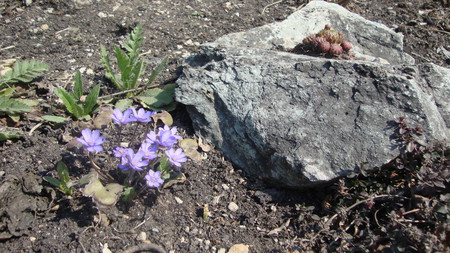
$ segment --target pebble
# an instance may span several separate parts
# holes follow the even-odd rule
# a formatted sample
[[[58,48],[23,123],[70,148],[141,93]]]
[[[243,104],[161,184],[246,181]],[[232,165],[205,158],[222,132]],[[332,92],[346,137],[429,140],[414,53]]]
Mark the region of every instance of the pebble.
[[[226,184],[222,184],[222,188],[227,191],[230,189],[228,185]]]
[[[233,245],[229,250],[228,253],[248,253],[249,251],[249,246],[244,244],[237,244]]]
[[[103,12],[99,12],[97,15],[101,18],[106,18],[107,16],[108,15]]]
[[[145,232],[141,232],[136,236],[136,240],[139,241],[145,241],[147,238],[147,236]]]
[[[228,209],[233,212],[237,211],[239,208],[237,204],[233,202],[230,202],[228,206]]]
[[[178,204],[182,204],[183,203],[183,199],[182,201],[179,197],[174,197],[176,201]]]
[[[221,248],[216,252],[219,253],[226,253],[226,249],[225,248]]]

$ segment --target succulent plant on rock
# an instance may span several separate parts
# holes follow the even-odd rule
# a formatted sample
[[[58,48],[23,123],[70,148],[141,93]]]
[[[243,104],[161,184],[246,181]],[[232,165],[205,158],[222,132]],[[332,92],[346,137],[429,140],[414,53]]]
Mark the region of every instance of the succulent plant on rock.
[[[352,46],[349,42],[345,40],[343,33],[332,29],[331,25],[327,24],[324,28],[316,34],[312,34],[303,39],[302,44],[297,45],[297,47],[292,51],[297,53],[299,48],[306,48],[315,53],[323,54],[327,54],[339,56],[345,53],[349,54],[348,53]]]

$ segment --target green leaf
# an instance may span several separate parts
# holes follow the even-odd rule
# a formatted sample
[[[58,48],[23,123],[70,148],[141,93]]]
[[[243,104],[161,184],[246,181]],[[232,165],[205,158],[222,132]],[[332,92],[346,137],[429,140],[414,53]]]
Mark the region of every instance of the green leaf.
[[[147,86],[153,83],[156,78],[165,67],[167,66],[168,62],[168,57],[165,57],[157,66],[152,72],[150,76],[148,82],[147,80],[146,86]]]
[[[59,178],[64,185],[66,185],[69,180],[70,180],[69,176],[69,172],[67,167],[66,164],[61,161],[60,160],[57,164],[57,170]]]
[[[0,113],[3,112],[5,112],[9,114],[14,114],[18,113],[29,112],[31,111],[31,107],[15,99],[11,99],[7,97],[2,97],[4,96],[0,97]]]
[[[132,66],[129,58],[118,46],[114,46],[114,50],[118,66],[121,73],[121,79],[125,82],[124,80],[128,79]]]
[[[169,105],[174,101],[175,88],[175,84],[169,84],[162,89],[160,88],[155,88],[148,90],[147,90],[141,95],[137,97],[137,98],[143,102],[153,110],[161,110],[162,107]]]
[[[121,99],[120,101],[119,99],[115,105],[115,108],[117,108],[123,111],[124,111],[129,108],[130,108],[133,103],[133,100],[129,99]]]
[[[95,85],[97,86],[94,86],[88,95],[87,95],[85,103],[83,107],[84,115],[88,115],[92,112],[94,108],[97,104],[97,99],[99,95],[100,89],[100,85]]]
[[[3,141],[9,139],[21,138],[22,137],[22,133],[17,129],[11,128],[7,128],[3,127],[1,128],[0,129],[0,141]]]
[[[55,90],[56,95],[61,99],[66,107],[67,110],[77,118],[80,118],[84,116],[83,112],[83,108],[80,107],[76,102],[74,97],[62,88],[59,88]]]
[[[42,118],[47,121],[57,123],[65,123],[69,121],[69,119],[63,117],[51,115],[43,115]]]
[[[33,60],[29,61],[25,61],[21,62],[17,61],[14,65],[13,69],[10,70],[3,75],[0,79],[0,89],[9,84],[19,82],[31,82],[35,78],[41,75],[50,68],[44,63]]]
[[[76,100],[80,100],[80,99],[83,94],[83,83],[82,76],[80,72],[81,71],[77,71],[74,78],[74,89],[73,96],[75,99]]]
[[[143,61],[139,61],[134,65],[133,66],[130,73],[127,84],[127,89],[133,89],[138,87],[137,85],[139,77],[144,74],[144,65]]]
[[[113,82],[120,91],[124,90],[123,84],[116,76],[112,68],[110,59],[109,58],[108,53],[103,45],[100,45],[101,53],[101,62],[102,64],[105,68],[106,69],[105,76]]]
[[[52,177],[44,176],[43,179],[51,184],[56,187],[61,188],[62,184],[60,181]]]
[[[129,202],[133,200],[137,195],[136,191],[135,191],[134,187],[126,187],[123,192],[122,195],[122,200],[126,202]]]
[[[38,105],[40,101],[36,100],[26,99],[14,99],[17,101],[27,105],[31,107]]]
[[[129,36],[128,39],[130,39],[126,42],[124,44],[125,49],[127,50],[130,56],[132,62],[134,62],[137,58],[140,53],[139,47],[140,47],[143,42],[144,38],[143,39],[142,25],[138,24],[133,30]]]
[[[0,92],[0,96],[9,96],[14,93],[15,89],[15,87],[10,87],[5,89],[1,91]]]

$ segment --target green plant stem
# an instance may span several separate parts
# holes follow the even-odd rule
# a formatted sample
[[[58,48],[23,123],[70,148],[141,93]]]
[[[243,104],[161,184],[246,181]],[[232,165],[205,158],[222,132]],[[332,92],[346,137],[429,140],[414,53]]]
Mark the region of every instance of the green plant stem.
[[[147,89],[154,88],[160,86],[155,84],[156,85],[151,85],[144,87],[137,88],[133,89],[126,90],[115,93],[102,96],[98,97],[99,100],[117,96],[125,94],[132,92],[141,91]]]

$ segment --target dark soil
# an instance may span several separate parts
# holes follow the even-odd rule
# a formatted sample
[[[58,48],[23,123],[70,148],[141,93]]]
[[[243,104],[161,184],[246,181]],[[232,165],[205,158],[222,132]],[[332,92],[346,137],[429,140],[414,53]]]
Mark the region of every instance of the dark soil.
[[[75,70],[82,70],[87,85],[101,84],[102,96],[116,91],[105,77],[100,62],[100,43],[110,49],[123,41],[136,24],[143,24],[145,40],[143,46],[148,52],[145,57],[149,67],[154,67],[165,55],[170,57],[168,68],[157,81],[168,84],[177,78],[177,69],[187,55],[197,52],[199,44],[215,40],[225,34],[244,30],[284,19],[307,1],[285,0],[266,8],[273,0],[239,0],[221,1],[213,0],[173,1],[42,0],[26,5],[21,1],[0,1],[1,21],[0,59],[35,59],[50,64],[50,71],[30,84],[21,85],[21,97],[40,101],[32,112],[24,115],[15,126],[24,132],[24,138],[0,142],[1,161],[0,172],[0,252],[105,252],[138,251],[131,247],[151,242],[170,252],[223,252],[236,244],[247,244],[251,252],[302,252],[310,250],[327,252],[444,252],[448,250],[450,238],[447,208],[449,199],[448,184],[439,187],[415,188],[417,182],[408,170],[399,170],[398,163],[370,173],[359,174],[322,189],[297,191],[268,188],[235,168],[216,150],[204,153],[207,159],[187,162],[182,169],[188,180],[163,189],[146,191],[130,205],[119,204],[113,207],[100,207],[77,190],[73,196],[67,197],[42,180],[42,176],[55,174],[56,163],[61,160],[67,164],[72,178],[76,180],[90,171],[89,163],[82,153],[70,151],[73,141],[90,122],[74,121],[64,126],[42,122],[41,115],[50,114],[68,116],[53,91],[58,87],[71,87]],[[404,35],[405,51],[413,56],[417,62],[431,62],[448,68],[450,64],[450,8],[442,5],[446,1],[390,1],[386,0],[370,1],[350,1],[347,8],[370,20],[382,23]],[[181,104],[173,113],[177,125],[187,137],[193,135],[189,119]],[[448,154],[437,148],[433,154],[438,166],[448,166]],[[6,116],[2,116],[0,124],[13,124]],[[423,164],[422,156],[409,158]],[[210,214],[208,220],[203,217],[207,206]],[[233,211],[228,207],[233,202],[239,208]],[[113,135],[113,128],[104,129],[106,134]]]

